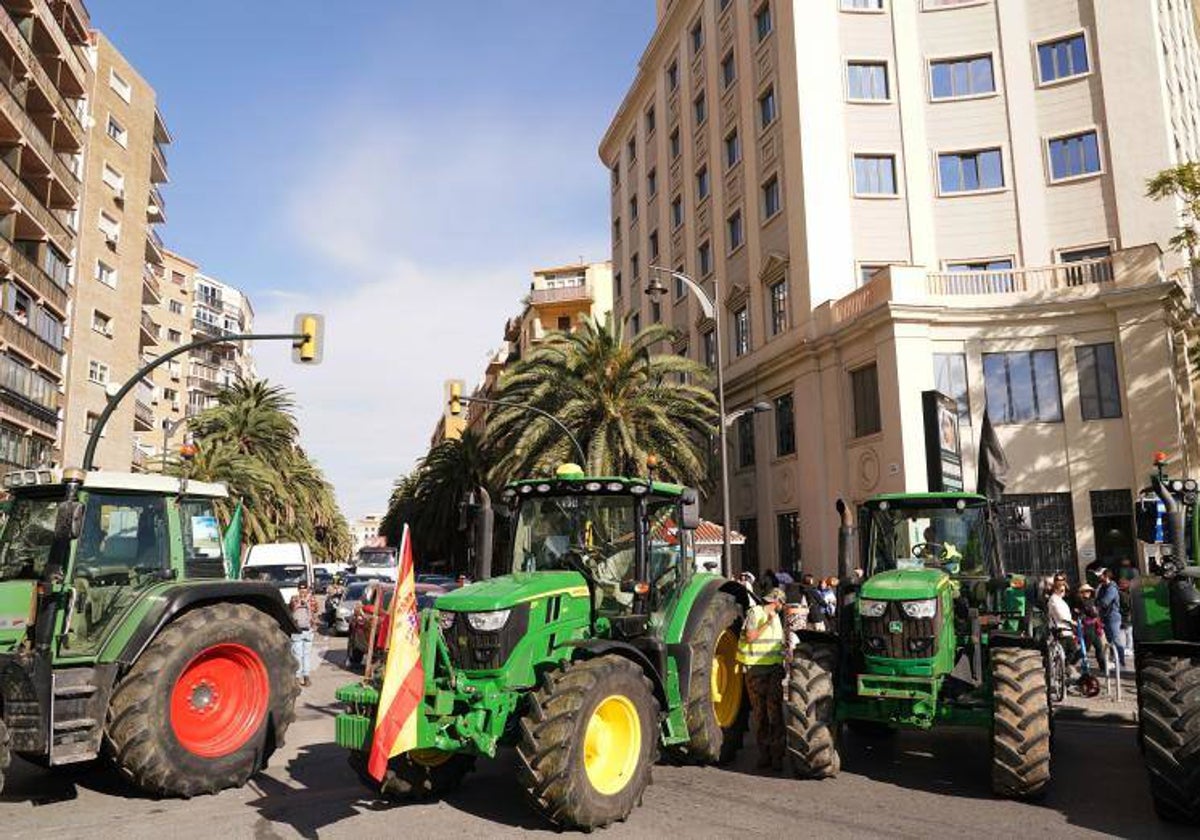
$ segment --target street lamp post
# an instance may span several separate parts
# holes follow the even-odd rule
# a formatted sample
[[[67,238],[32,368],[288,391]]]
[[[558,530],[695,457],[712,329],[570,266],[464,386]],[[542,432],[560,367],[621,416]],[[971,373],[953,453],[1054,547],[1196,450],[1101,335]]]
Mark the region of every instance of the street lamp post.
[[[713,279],[713,298],[709,297],[699,285],[684,273],[652,265],[649,270],[668,274],[682,283],[695,295],[705,316],[714,320],[715,361],[719,418],[719,434],[723,519],[722,573],[726,578],[730,576],[731,548],[731,512],[727,444],[727,432],[722,355],[723,343],[721,333],[722,320],[716,302],[720,300],[719,278],[715,273]],[[655,275],[646,288],[645,294],[657,297],[667,293],[667,289]]]

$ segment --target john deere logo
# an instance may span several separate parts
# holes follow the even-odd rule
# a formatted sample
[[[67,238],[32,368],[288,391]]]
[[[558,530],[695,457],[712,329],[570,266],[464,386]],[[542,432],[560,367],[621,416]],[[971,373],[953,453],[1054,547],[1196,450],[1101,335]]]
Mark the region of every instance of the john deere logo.
[[[894,634],[898,634],[902,633],[903,627],[902,622],[897,620],[889,622],[889,631]]]

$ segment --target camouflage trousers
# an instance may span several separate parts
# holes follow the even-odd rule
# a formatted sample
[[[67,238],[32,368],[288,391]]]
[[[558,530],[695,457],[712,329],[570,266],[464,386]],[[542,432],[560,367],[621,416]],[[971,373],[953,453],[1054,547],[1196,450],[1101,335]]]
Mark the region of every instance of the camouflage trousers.
[[[783,667],[779,665],[750,667],[745,674],[745,684],[751,710],[751,724],[758,747],[760,764],[781,765],[785,750],[785,731],[783,719]]]

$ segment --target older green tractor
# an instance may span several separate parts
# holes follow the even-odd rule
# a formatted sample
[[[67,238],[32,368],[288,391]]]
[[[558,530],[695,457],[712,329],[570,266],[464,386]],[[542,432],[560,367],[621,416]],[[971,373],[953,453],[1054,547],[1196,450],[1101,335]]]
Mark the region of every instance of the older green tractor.
[[[1139,539],[1155,555],[1148,572],[1133,581],[1132,590],[1140,740],[1156,811],[1163,819],[1200,825],[1200,585],[1200,562],[1196,559],[1200,544],[1200,518],[1196,514],[1200,485],[1196,480],[1165,475],[1166,456],[1159,453],[1151,485],[1139,501],[1137,522]]]
[[[506,487],[503,497],[515,516],[511,551],[503,573],[442,596],[420,618],[421,657],[425,678],[418,720],[418,749],[392,759],[382,786],[364,773],[378,699],[378,683],[346,685],[336,695],[349,707],[336,721],[337,742],[351,750],[351,761],[371,787],[389,798],[410,799],[443,795],[458,785],[479,757],[494,757],[502,746],[516,747],[519,784],[534,808],[558,827],[590,829],[625,819],[641,799],[661,747],[683,760],[706,763],[730,759],[741,743],[748,713],[735,663],[737,635],[749,596],[744,588],[715,575],[694,573],[693,530],[699,522],[696,492],[682,486],[637,478],[586,477],[578,467],[566,465],[552,478],[520,481]]]
[[[995,513],[985,497],[961,492],[881,495],[866,502],[867,536],[860,541],[849,510],[839,501],[843,521],[839,537],[841,580],[837,633],[802,631],[791,667],[785,713],[789,757],[797,776],[812,778],[832,777],[840,770],[840,738],[844,727],[864,737],[882,737],[900,728],[924,730],[946,725],[986,728],[991,732],[992,789],[1000,796],[1023,798],[1041,795],[1050,779],[1051,722],[1045,661],[1045,630],[1023,576],[1004,574],[999,551]],[[857,549],[862,551],[862,583],[849,580]]]

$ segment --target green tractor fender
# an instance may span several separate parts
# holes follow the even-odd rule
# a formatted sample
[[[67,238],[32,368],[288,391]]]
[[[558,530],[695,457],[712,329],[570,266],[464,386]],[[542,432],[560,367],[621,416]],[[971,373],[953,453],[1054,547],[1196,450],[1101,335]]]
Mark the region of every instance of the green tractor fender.
[[[254,607],[270,616],[288,636],[295,633],[297,629],[276,587],[272,583],[262,582],[222,580],[210,580],[201,582],[171,585],[146,599],[142,606],[140,619],[136,619],[136,614],[129,617],[137,621],[130,631],[117,633],[106,645],[101,657],[101,661],[116,661],[125,669],[133,666],[148,646],[168,624],[190,610],[216,603],[243,603]]]
[[[628,643],[614,640],[594,638],[568,641],[563,645],[573,649],[572,660],[590,659],[611,654],[621,656],[631,661],[643,670],[652,684],[655,696],[664,712],[669,708],[663,677],[665,666],[665,651],[657,652],[653,659],[645,651]],[[656,663],[654,659],[659,659],[661,663]]]
[[[695,636],[697,627],[703,620],[708,604],[720,593],[730,594],[738,603],[744,615],[755,600],[748,590],[740,584],[712,575],[696,575],[682,592],[669,621],[665,636],[666,651],[676,663],[680,698],[690,697],[693,651],[690,641]]]

